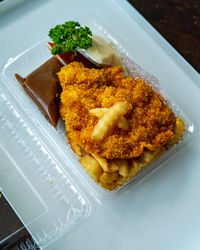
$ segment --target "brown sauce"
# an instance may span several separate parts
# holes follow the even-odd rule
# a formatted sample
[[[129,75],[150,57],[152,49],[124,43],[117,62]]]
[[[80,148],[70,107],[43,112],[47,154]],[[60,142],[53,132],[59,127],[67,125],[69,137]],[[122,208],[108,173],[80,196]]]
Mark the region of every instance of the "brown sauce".
[[[58,108],[59,98],[61,91],[61,89],[57,75],[57,71],[58,73],[63,65],[54,57],[52,57],[42,65],[30,74],[25,78],[22,78],[19,74],[15,74],[16,78],[20,83],[24,89],[27,93],[37,105],[43,114],[50,123],[55,127],[57,126],[57,123],[60,116]]]
[[[57,74],[60,70],[62,66],[74,61],[82,62],[86,67],[91,68],[95,68],[97,67],[78,52],[76,56],[71,52],[67,52],[57,56],[51,58],[31,73],[27,77],[23,78],[19,74],[15,74],[15,76],[18,81],[22,86],[27,93],[36,104],[48,121],[56,128],[58,120],[60,116],[59,111],[59,103],[61,88]],[[50,43],[48,44],[52,47],[54,44]]]

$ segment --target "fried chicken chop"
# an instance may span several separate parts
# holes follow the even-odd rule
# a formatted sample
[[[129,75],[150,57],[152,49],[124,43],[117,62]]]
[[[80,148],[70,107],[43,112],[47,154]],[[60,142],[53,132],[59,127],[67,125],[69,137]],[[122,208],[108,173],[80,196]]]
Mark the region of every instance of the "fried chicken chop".
[[[169,142],[174,136],[173,130],[175,121],[175,116],[172,110],[165,102],[162,96],[154,91],[151,86],[147,85],[143,80],[125,76],[122,71],[122,67],[112,67],[100,69],[89,69],[84,67],[82,63],[74,62],[62,68],[58,75],[62,88],[60,107],[60,114],[66,125],[66,130],[72,140],[76,143],[83,147],[86,152],[90,154],[94,154],[108,159],[121,158],[131,158],[140,156],[145,147],[152,151]],[[130,103],[132,107],[124,116],[129,121],[129,130],[125,131],[116,126],[110,128],[108,134],[100,141],[92,140],[91,135],[98,120],[96,116],[88,111],[95,108],[109,108],[119,101],[126,101]]]

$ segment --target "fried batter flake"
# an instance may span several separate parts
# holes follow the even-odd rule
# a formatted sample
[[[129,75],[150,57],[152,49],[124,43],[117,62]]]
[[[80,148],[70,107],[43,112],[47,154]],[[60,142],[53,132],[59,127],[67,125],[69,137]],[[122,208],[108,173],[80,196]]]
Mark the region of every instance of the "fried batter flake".
[[[173,128],[174,128],[175,116],[172,110],[164,101],[163,97],[154,91],[151,86],[147,85],[143,80],[125,76],[122,71],[122,67],[112,67],[100,69],[89,69],[84,67],[82,63],[74,62],[62,68],[58,74],[62,88],[60,107],[60,113],[66,125],[66,130],[72,140],[76,143],[84,148],[88,153],[97,155],[108,159],[121,158],[131,158],[140,156],[145,148],[154,151],[167,143],[174,137]],[[91,139],[91,135],[99,119],[89,111],[95,108],[111,108],[116,102],[128,101],[132,105],[132,109],[127,112],[124,116],[128,121],[129,125],[129,130],[125,131],[116,126],[109,129],[109,133],[100,142]]]

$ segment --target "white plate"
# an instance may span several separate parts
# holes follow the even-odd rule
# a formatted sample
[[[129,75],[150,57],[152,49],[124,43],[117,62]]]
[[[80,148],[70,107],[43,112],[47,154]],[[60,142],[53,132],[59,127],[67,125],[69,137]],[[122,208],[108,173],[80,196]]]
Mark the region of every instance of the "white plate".
[[[47,249],[88,249],[133,249],[161,249],[189,249],[193,250],[198,249],[200,245],[198,233],[200,229],[198,215],[200,204],[198,197],[199,184],[198,180],[200,173],[198,167],[200,163],[198,142],[199,136],[198,132],[200,112],[198,108],[200,104],[199,76],[157,32],[132,8],[124,1],[103,1],[93,4],[89,0],[85,2],[79,1],[68,2],[63,0],[58,6],[53,0],[48,2],[36,12],[28,17],[24,17],[24,21],[29,20],[34,20],[46,11],[46,16],[53,14],[56,7],[63,21],[66,17],[66,13],[73,20],[85,20],[92,15],[102,20],[127,50],[133,59],[149,73],[156,76],[167,91],[170,96],[192,122],[196,129],[196,140],[189,144],[175,157],[165,163],[162,169],[135,189],[131,187],[115,199],[108,202],[101,200],[101,204],[96,204],[93,198],[89,197],[84,185],[78,186],[71,179],[75,180],[77,176],[63,174],[68,178],[64,184],[58,182],[59,189],[66,183],[74,183],[69,189],[73,195],[78,194],[80,203],[72,203],[76,207],[80,206],[80,214],[86,219],[73,230],[68,230],[55,224],[58,234],[54,239],[67,231],[64,237]],[[59,217],[55,210],[56,206],[50,207],[55,199],[54,195],[52,202],[47,190],[37,197],[38,179],[26,180],[25,169],[30,173],[34,169],[23,165],[23,159],[18,157],[12,150],[13,158],[12,163],[1,166],[1,171],[4,170],[4,186],[4,191],[17,212],[28,225],[32,235],[37,235],[39,226],[43,231],[46,225],[55,223],[54,218]],[[41,142],[36,141],[39,133],[29,121],[28,128],[23,123],[27,124],[26,112],[23,117],[24,121],[17,119],[17,114],[10,108],[11,127],[18,122],[25,127],[29,135],[34,132],[32,137],[36,137],[33,147],[40,147],[46,138],[40,137]],[[28,70],[33,69],[41,62],[36,55],[31,62],[30,66],[17,69],[26,74]],[[14,148],[12,136],[3,134],[4,147]],[[63,197],[65,202],[61,205],[63,199],[59,199],[61,211],[60,216],[65,215],[65,207],[67,203],[67,197]],[[9,41],[4,38],[12,29],[20,27],[16,25],[8,27],[4,34],[3,38],[9,45]],[[29,145],[30,137],[22,137],[21,146]],[[62,166],[51,163],[53,169],[62,174]],[[20,167],[24,170],[19,172],[19,168],[12,164],[16,161],[20,162]],[[49,207],[51,208],[47,223],[43,216],[48,213]],[[45,30],[48,30],[49,21],[44,18]],[[16,106],[15,100],[10,100],[20,113],[20,106]],[[7,151],[7,156],[4,155],[4,162],[8,162],[8,155],[12,153]],[[43,151],[45,156],[45,150],[53,150],[49,144]],[[45,176],[46,183],[43,188],[48,185],[49,176]],[[57,17],[53,17],[53,23],[59,23]],[[48,242],[44,242],[42,246],[47,246],[51,239],[48,238]],[[42,233],[51,235],[47,228]],[[42,54],[40,58],[46,59],[48,55]],[[72,221],[76,221],[77,216],[72,216]],[[38,154],[36,160],[38,165],[37,159],[42,159]],[[38,27],[41,36],[42,28]],[[33,206],[35,210],[27,209]],[[53,158],[49,162],[58,160]],[[59,180],[59,175],[54,178]],[[32,35],[31,40],[36,39]],[[4,56],[4,62],[8,59]],[[15,187],[9,183],[15,183]],[[26,193],[22,191],[26,187]],[[18,134],[22,132],[16,130]],[[39,219],[34,222],[34,218]],[[24,194],[19,196],[17,193]],[[88,199],[92,202],[87,203]],[[29,201],[28,205],[25,200]],[[32,29],[36,26],[32,25]]]
[[[15,7],[19,4],[23,2],[24,1],[26,0],[2,0],[4,1],[0,2],[0,15]]]

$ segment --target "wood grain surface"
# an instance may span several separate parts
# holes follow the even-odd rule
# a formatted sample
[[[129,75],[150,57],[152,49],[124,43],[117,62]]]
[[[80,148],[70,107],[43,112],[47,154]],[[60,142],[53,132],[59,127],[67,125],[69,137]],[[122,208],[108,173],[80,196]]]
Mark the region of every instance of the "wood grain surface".
[[[196,69],[200,74],[200,0],[129,0],[133,7],[134,7],[144,16],[146,20],[150,22],[159,33]]]

